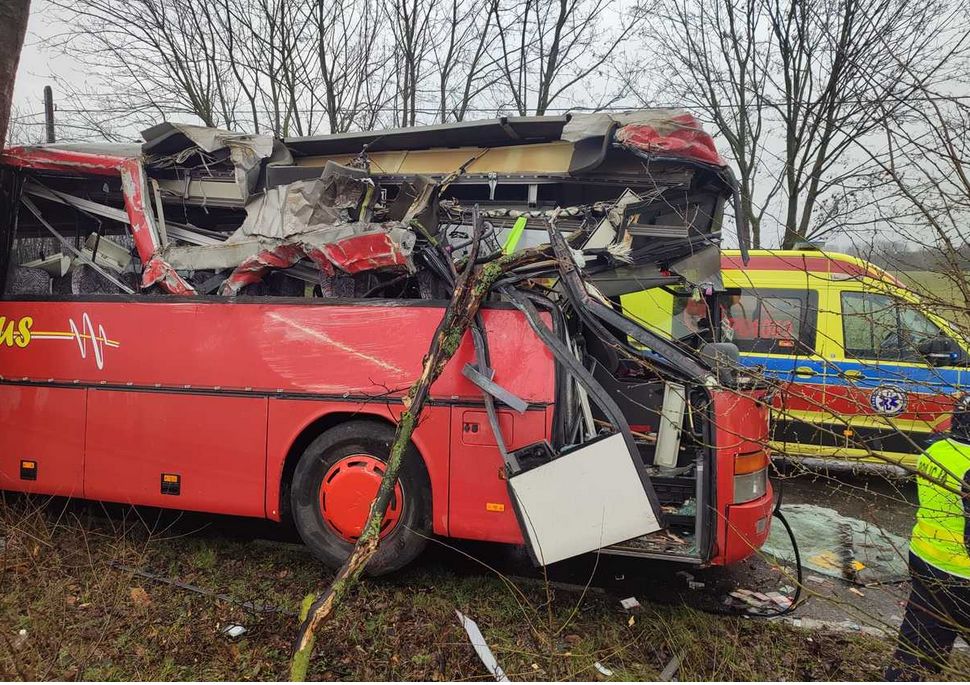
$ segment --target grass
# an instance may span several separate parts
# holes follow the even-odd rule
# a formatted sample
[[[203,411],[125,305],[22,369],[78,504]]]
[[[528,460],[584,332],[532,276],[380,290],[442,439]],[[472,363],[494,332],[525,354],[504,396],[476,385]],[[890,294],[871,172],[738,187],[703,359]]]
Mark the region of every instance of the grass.
[[[27,680],[273,680],[286,678],[296,618],[280,613],[254,613],[236,604],[145,579],[118,566],[142,569],[245,601],[250,600],[295,612],[306,592],[324,587],[330,575],[299,546],[194,529],[207,519],[120,509],[104,516],[100,507],[9,496],[0,513],[0,677]],[[592,667],[597,660],[613,671],[612,680],[653,680],[676,653],[682,655],[679,680],[880,680],[892,645],[869,637],[829,635],[795,630],[780,623],[711,614],[680,605],[647,604],[633,617],[619,609],[617,598],[601,592],[582,594],[531,582],[512,587],[495,574],[455,556],[435,556],[389,579],[367,579],[319,637],[309,677],[327,680],[490,680],[455,617],[455,608],[476,620],[503,668],[515,680],[606,680]],[[233,622],[250,631],[234,641],[220,631]]]

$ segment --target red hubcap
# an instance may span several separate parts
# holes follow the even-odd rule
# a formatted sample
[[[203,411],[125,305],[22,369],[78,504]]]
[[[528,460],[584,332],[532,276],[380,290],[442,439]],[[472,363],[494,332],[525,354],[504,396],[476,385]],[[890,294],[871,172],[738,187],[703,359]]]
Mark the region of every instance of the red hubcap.
[[[345,457],[333,464],[324,476],[320,489],[320,509],[323,519],[345,540],[355,542],[362,533],[371,504],[384,474],[385,463],[369,455],[359,454]],[[391,532],[400,518],[403,508],[403,491],[398,481],[382,522],[381,538]]]

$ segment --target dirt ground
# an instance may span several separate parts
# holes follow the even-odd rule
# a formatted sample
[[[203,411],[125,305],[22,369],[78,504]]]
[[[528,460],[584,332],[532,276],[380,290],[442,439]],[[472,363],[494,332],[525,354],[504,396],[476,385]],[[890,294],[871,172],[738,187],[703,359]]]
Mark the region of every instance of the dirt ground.
[[[691,590],[681,566],[618,557],[588,556],[540,572],[516,550],[499,545],[442,543],[434,541],[416,565],[390,578],[367,580],[321,637],[310,677],[328,680],[489,680],[455,616],[455,608],[477,621],[500,663],[513,679],[588,680],[656,680],[676,656],[679,680],[881,680],[907,590],[904,585],[856,588],[838,579],[805,580],[806,600],[791,616],[776,620],[724,614],[723,597],[737,586],[767,593],[792,582],[771,558],[760,556],[728,569],[688,570],[705,587]],[[299,544],[291,529],[259,521],[6,496],[0,520],[0,675],[10,679],[187,680],[286,679],[296,609],[305,594],[324,586],[330,576]],[[804,474],[784,478],[785,502],[817,502],[907,536],[913,515],[912,486],[864,476],[815,477]],[[958,653],[946,678],[966,681],[970,660]],[[641,607],[626,612],[618,601],[633,595]],[[223,632],[236,623],[247,631],[234,639]],[[881,628],[884,634],[866,634],[866,627]]]

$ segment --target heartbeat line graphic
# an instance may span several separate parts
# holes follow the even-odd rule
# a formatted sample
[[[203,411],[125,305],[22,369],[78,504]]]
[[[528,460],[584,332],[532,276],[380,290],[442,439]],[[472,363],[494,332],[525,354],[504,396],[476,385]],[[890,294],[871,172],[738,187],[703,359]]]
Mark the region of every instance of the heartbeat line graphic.
[[[82,360],[87,358],[89,340],[95,363],[100,371],[104,366],[104,348],[119,348],[121,343],[108,339],[103,326],[99,324],[96,331],[89,315],[85,312],[82,316],[80,329],[73,318],[68,320],[70,331],[59,332],[45,331],[31,332],[31,339],[68,340],[76,341]]]

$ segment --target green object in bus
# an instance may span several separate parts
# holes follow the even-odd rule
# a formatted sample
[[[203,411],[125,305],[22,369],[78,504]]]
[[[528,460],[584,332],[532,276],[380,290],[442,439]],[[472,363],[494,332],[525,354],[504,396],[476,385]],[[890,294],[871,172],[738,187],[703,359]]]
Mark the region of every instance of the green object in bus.
[[[503,254],[510,255],[516,250],[517,246],[521,239],[527,224],[527,217],[521,217],[516,220],[510,233],[507,238],[503,247]]]
[[[653,333],[659,334],[668,339],[672,339],[674,335],[675,298],[672,293],[662,288],[653,288],[648,290],[632,293],[620,296],[623,313]]]

